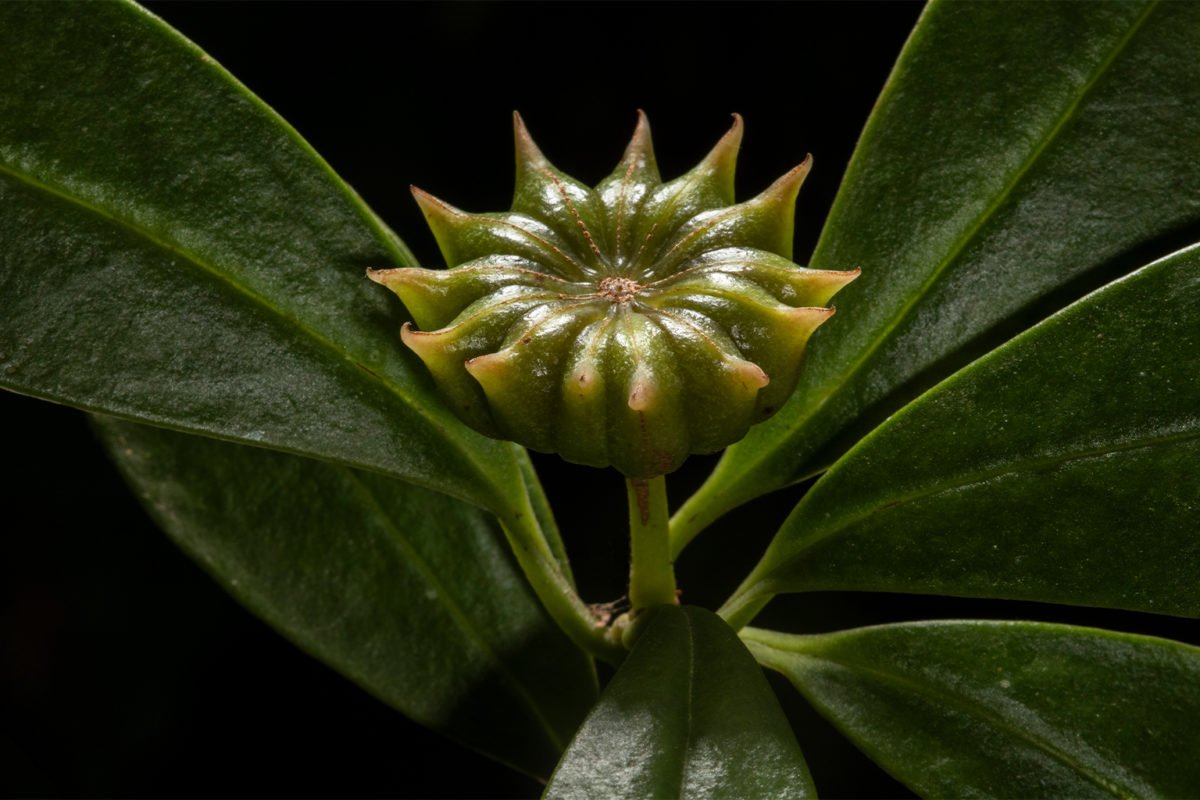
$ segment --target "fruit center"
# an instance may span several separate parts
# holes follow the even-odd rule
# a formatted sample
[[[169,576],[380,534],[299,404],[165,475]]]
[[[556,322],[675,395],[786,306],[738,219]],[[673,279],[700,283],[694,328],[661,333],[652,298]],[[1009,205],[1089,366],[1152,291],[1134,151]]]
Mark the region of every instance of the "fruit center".
[[[613,302],[626,303],[632,300],[640,290],[641,286],[629,278],[617,276],[607,276],[599,283],[599,294]]]

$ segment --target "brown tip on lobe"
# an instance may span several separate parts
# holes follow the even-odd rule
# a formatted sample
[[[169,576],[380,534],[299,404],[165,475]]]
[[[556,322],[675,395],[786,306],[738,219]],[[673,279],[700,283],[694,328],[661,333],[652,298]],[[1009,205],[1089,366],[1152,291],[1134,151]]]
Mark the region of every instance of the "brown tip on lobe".
[[[835,294],[846,286],[854,281],[861,276],[862,270],[859,266],[852,270],[838,271],[827,271],[830,273],[831,283],[836,285]]]
[[[499,377],[510,363],[510,353],[504,350],[494,353],[481,355],[465,360],[463,365],[470,375],[482,384],[490,378]]]
[[[633,382],[627,402],[630,409],[637,412],[642,412],[648,410],[655,400],[657,395],[657,390],[653,383],[643,377],[638,377]]]
[[[633,163],[643,158],[653,163],[654,159],[650,128],[648,118],[643,110],[638,109],[637,113],[638,117],[632,137],[625,150],[621,160],[622,165]]]
[[[406,321],[401,328],[400,333],[401,339],[404,345],[420,356],[423,351],[427,349],[423,340],[427,338],[429,334],[424,334],[413,329],[412,322]]]
[[[518,166],[527,163],[532,163],[544,168],[548,165],[548,161],[534,141],[519,113],[514,110],[513,120],[514,139]]]
[[[736,157],[743,137],[743,122],[740,114],[734,113],[732,126],[721,138],[705,158],[703,163],[715,169],[726,168],[731,168],[736,161]]]
[[[466,216],[466,213],[416,186],[411,186],[410,190],[415,200],[426,216],[450,217],[455,216]]]
[[[837,310],[833,307],[799,307],[790,310],[788,314],[804,335],[809,335],[834,315]]]
[[[367,276],[372,280],[393,289],[397,285],[409,286],[432,282],[440,278],[441,274],[433,274],[420,268],[403,267],[399,268],[377,269],[367,269]]]
[[[798,194],[801,186],[810,170],[813,162],[812,155],[808,154],[800,164],[790,170],[778,179],[763,193],[763,197],[768,197],[777,202],[793,202]]]
[[[769,377],[765,371],[755,363],[746,360],[742,360],[734,366],[739,378],[747,385],[759,389],[766,387],[770,381]]]

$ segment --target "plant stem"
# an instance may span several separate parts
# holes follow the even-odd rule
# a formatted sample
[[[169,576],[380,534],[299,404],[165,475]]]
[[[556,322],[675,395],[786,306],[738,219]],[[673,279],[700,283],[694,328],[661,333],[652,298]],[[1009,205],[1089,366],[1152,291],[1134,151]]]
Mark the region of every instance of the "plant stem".
[[[717,612],[736,632],[749,623],[776,594],[752,573]]]
[[[522,508],[499,517],[501,524],[511,548],[532,588],[549,615],[575,644],[591,655],[616,665],[622,661],[626,652],[619,640],[609,634],[608,629],[597,626],[595,617],[579,596],[539,524],[528,496],[524,496]]]
[[[762,494],[754,489],[738,488],[737,475],[730,476],[726,471],[724,458],[706,481],[677,511],[670,521],[670,537],[672,558],[677,558],[686,546],[701,532],[723,515],[758,497]],[[830,464],[822,463],[789,482],[794,484],[819,476],[829,468]]]
[[[679,508],[670,522],[670,540],[672,557],[676,558],[692,539],[719,517],[752,497],[727,497],[722,488],[724,484],[721,479],[722,460],[706,482]]]
[[[559,564],[561,570],[573,587],[575,582],[570,565],[553,512],[527,451],[521,447],[513,445],[517,464],[539,527],[543,536]]]
[[[669,522],[664,475],[645,480],[627,479],[631,544],[631,565],[629,599],[634,612],[659,605],[673,605],[677,603],[675,579],[669,541]]]

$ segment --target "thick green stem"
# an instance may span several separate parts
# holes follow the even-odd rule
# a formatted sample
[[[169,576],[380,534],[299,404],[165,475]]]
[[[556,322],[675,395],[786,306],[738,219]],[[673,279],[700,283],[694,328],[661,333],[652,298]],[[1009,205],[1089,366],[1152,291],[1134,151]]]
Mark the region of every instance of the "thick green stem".
[[[664,475],[646,480],[627,479],[631,544],[631,566],[629,599],[634,612],[659,605],[672,605],[677,603],[675,579],[669,541],[669,519]]]
[[[500,518],[504,532],[521,568],[535,593],[549,614],[573,642],[591,655],[614,664],[619,664],[627,653],[617,638],[605,628],[597,625],[596,617],[578,595],[549,542],[540,527],[528,497],[524,497],[524,507]]]
[[[776,594],[762,581],[758,580],[756,575],[752,573],[717,612],[736,632],[749,623]]]

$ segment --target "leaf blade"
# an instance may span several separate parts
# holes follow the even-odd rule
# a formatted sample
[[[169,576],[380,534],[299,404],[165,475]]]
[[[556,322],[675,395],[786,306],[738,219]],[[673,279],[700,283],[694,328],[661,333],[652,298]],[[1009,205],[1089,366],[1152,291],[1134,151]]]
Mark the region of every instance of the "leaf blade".
[[[780,592],[838,588],[1026,599],[1200,617],[1200,596],[1193,581],[1200,555],[1193,531],[1200,491],[1190,479],[1200,462],[1200,387],[1194,379],[1200,365],[1200,249],[1197,245],[1149,266],[1069,307],[935,388],[865,439],[821,479],[793,512],[748,583]]]
[[[732,796],[774,798],[815,796],[803,757],[768,685],[730,629],[712,614],[697,608],[659,607],[654,613],[630,654],[575,737],[547,787],[545,798],[628,797],[661,797],[700,798]]]
[[[839,315],[815,336],[797,394],[783,410],[729,450],[712,479],[678,516],[680,526],[701,527],[739,503],[822,471],[859,437],[912,397],[1067,301],[1171,249],[1163,245],[1200,222],[1200,194],[1195,190],[1200,119],[1195,100],[1200,74],[1190,54],[1200,42],[1195,8],[1150,2],[1085,8],[1061,4],[932,4],[914,32],[865,131],[812,262],[820,268],[864,267],[863,277],[838,297]]]
[[[541,609],[501,542],[496,525],[486,513],[448,497],[379,476],[284,454],[98,417],[94,427],[128,481],[167,534],[241,602],[305,650],[410,717],[525,772],[544,778],[596,695],[592,663],[564,637]]]
[[[411,261],[411,255],[296,133],[200,50],[131,2],[75,8],[13,4],[0,9],[6,68],[0,78],[0,186],[8,210],[0,231],[6,313],[0,323],[0,384],[15,391],[171,427],[323,457],[394,474],[498,510],[520,482],[511,448],[466,431],[438,401],[427,379],[398,343],[398,309],[364,278],[365,267]]]
[[[745,630],[742,635],[761,662],[783,673],[825,715],[890,772],[923,796],[1058,797],[1187,796],[1200,778],[1193,754],[1200,740],[1191,720],[1200,708],[1200,650],[1171,641],[1070,626],[1022,622],[954,621],[897,624],[812,636],[790,636],[769,631]]]

